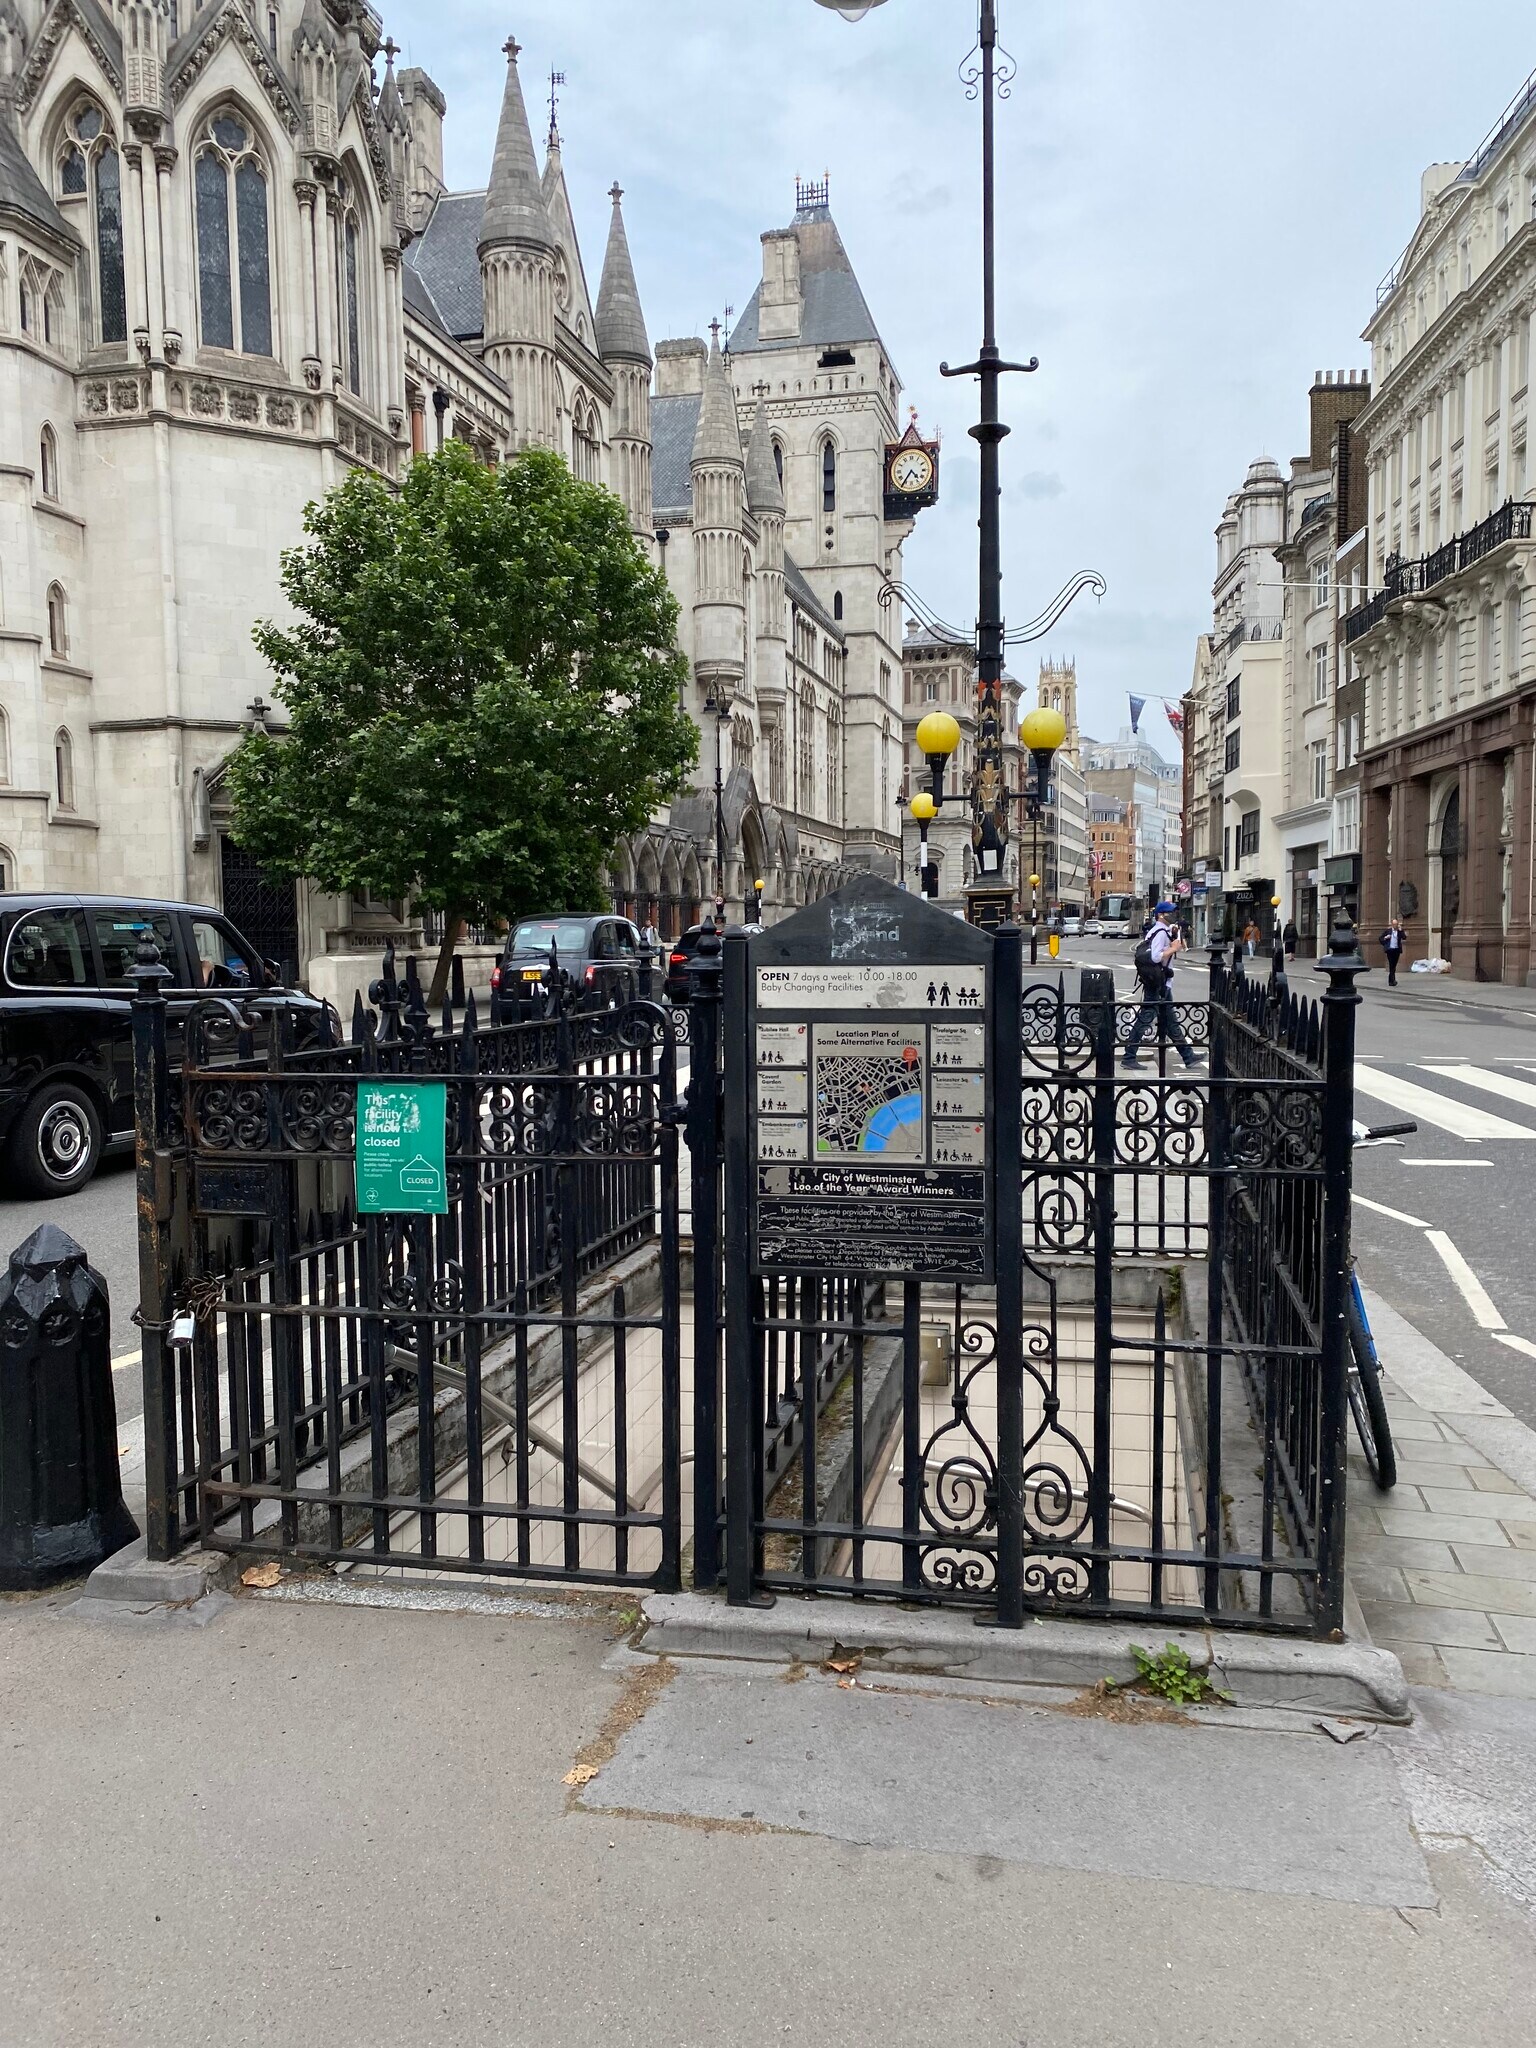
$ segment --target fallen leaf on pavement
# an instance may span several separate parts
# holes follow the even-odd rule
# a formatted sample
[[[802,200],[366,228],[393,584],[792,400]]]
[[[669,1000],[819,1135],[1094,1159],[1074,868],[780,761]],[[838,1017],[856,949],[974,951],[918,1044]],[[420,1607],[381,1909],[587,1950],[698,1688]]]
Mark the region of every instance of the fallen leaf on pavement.
[[[824,1668],[835,1673],[851,1674],[859,1670],[863,1657],[856,1655],[848,1658],[829,1658]]]
[[[576,1787],[587,1784],[598,1776],[599,1767],[591,1764],[577,1764],[564,1777],[562,1781],[566,1786]]]
[[[279,1563],[274,1560],[246,1569],[241,1576],[241,1583],[244,1587],[259,1589],[268,1589],[278,1585],[282,1575]]]

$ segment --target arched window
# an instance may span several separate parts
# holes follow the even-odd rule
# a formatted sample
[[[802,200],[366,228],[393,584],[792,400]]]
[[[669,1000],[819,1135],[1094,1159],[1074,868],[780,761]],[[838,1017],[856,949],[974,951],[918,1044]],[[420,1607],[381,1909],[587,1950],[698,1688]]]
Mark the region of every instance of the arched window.
[[[9,891],[16,887],[17,871],[15,857],[9,848],[0,846],[0,890]]]
[[[51,654],[61,659],[67,656],[69,649],[67,606],[64,590],[59,583],[50,584],[47,594],[47,612],[49,645]]]
[[[837,481],[837,461],[835,445],[829,436],[822,443],[822,484],[823,510],[825,514],[832,514],[836,509]]]
[[[269,214],[266,176],[249,123],[232,109],[214,115],[199,144],[194,176],[196,200],[200,326],[202,344],[266,357],[273,353]]]
[[[57,441],[51,426],[44,425],[40,438],[39,461],[39,481],[42,495],[51,500],[58,499]]]
[[[600,426],[595,406],[588,404],[584,406],[578,396],[573,417],[572,470],[577,479],[594,483],[600,481]]]
[[[363,332],[360,221],[358,209],[347,187],[341,187],[341,208],[338,231],[338,267],[344,371],[348,389],[358,396],[362,394]]]
[[[833,605],[833,616],[835,621],[842,621],[844,616],[844,604],[843,593],[839,590],[834,592]]]
[[[68,731],[61,727],[55,734],[56,803],[59,810],[73,812],[76,807],[75,782],[72,739]]]
[[[779,484],[782,490],[784,475],[784,452],[782,443],[775,439],[772,443],[773,457],[777,476]]]
[[[62,199],[84,200],[89,214],[89,230],[83,237],[90,248],[94,278],[98,338],[105,343],[127,340],[121,161],[116,140],[98,104],[87,99],[77,105],[68,120],[59,156],[59,188]],[[45,300],[44,325],[50,324],[51,309]]]

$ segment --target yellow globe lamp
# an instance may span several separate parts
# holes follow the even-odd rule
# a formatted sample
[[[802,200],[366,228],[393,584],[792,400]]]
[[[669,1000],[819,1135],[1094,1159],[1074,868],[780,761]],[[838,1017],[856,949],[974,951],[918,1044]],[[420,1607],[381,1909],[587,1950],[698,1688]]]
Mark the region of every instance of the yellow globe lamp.
[[[1033,753],[1054,754],[1064,742],[1067,735],[1067,722],[1059,710],[1041,707],[1029,712],[1020,723],[1020,737],[1025,747]]]
[[[933,797],[927,791],[919,791],[912,799],[909,807],[911,816],[921,825],[925,825],[932,821],[936,815],[937,809]]]
[[[1281,904],[1282,899],[1277,895],[1275,895],[1270,898],[1272,908],[1278,910]]]
[[[1037,890],[1041,885],[1041,877],[1037,874],[1031,874],[1027,879],[1031,889]]]
[[[960,743],[961,733],[957,720],[947,712],[928,712],[918,724],[916,738],[919,749],[931,763],[936,759],[947,760],[956,750]]]
[[[926,758],[932,780],[932,800],[936,810],[944,803],[944,775],[946,763],[959,746],[961,737],[960,727],[956,719],[947,712],[928,712],[919,723],[915,737],[920,750]]]

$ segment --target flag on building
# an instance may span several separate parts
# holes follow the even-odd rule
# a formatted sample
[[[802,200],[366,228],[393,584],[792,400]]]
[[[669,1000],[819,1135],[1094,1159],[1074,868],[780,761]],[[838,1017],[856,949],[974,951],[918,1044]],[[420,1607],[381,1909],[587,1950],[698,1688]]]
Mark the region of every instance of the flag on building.
[[[1165,714],[1168,722],[1174,733],[1182,738],[1185,722],[1183,710],[1165,699]]]
[[[1139,719],[1144,708],[1146,700],[1132,695],[1129,699],[1132,733],[1136,734],[1139,730]]]

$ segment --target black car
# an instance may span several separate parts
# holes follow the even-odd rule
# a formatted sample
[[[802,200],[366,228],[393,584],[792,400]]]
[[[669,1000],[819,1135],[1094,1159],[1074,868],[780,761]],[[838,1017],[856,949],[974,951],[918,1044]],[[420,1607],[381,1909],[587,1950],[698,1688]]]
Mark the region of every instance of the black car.
[[[0,1139],[4,1144],[4,1180],[10,1192],[44,1197],[71,1193],[89,1181],[104,1152],[133,1144],[132,968],[142,935],[153,935],[166,968],[168,1048],[173,1066],[179,1063],[186,1015],[198,1000],[217,991],[273,992],[295,1012],[295,1044],[323,1043],[335,1036],[335,1012],[304,993],[282,990],[277,973],[217,910],[203,906],[125,897],[0,893]]]
[[[664,987],[667,998],[675,1005],[686,1005],[689,1000],[689,970],[703,937],[716,931],[716,924],[711,920],[690,926],[666,949],[666,969]]]
[[[572,976],[582,997],[601,1005],[635,1000],[641,989],[642,950],[639,929],[629,920],[618,916],[573,914],[524,919],[508,933],[500,960],[492,972],[492,986],[506,1004],[538,991],[553,956],[558,967]]]

